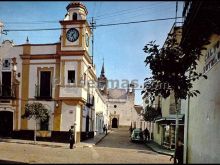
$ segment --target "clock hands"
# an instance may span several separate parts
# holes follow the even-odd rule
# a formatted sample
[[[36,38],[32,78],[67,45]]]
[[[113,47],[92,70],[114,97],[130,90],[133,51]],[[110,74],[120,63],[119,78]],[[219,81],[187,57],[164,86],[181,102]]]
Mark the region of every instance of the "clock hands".
[[[77,30],[73,28],[74,29],[70,29],[67,33],[67,39],[71,42],[73,42],[77,40],[79,36],[79,34]]]

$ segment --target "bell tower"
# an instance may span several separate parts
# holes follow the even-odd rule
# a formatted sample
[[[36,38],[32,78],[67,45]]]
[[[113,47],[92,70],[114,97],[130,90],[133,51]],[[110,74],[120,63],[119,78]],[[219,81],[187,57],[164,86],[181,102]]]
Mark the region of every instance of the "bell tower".
[[[107,85],[108,81],[105,75],[104,63],[104,59],[103,62],[103,63],[100,76],[98,79],[98,87],[101,93],[105,95],[107,94]]]
[[[60,21],[61,27],[62,28],[61,33],[61,51],[67,51],[84,50],[89,51],[90,42],[91,30],[88,22],[86,19],[88,12],[86,8],[83,3],[76,1],[74,1],[69,4],[66,8],[67,12],[65,16],[64,20]]]

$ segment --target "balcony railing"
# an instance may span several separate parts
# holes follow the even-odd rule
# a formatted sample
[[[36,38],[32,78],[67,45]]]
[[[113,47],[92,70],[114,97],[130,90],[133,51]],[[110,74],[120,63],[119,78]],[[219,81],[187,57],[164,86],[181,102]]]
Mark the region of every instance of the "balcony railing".
[[[36,84],[35,85],[35,98],[38,99],[52,99],[52,85],[50,85],[49,89],[41,89],[40,85]]]
[[[16,97],[16,91],[17,85],[6,85],[0,84],[0,99],[15,99]]]

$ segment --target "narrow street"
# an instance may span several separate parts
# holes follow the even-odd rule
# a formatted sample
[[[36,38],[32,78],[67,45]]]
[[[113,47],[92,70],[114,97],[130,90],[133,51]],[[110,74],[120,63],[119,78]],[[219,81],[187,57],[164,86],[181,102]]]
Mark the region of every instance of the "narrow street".
[[[28,163],[139,163],[171,163],[168,156],[158,154],[152,151],[142,144],[131,143],[129,140],[129,134],[128,130],[122,129],[114,129],[111,133],[106,136],[99,144],[94,147],[81,147],[70,150],[68,144],[64,147],[57,147],[47,146],[45,147],[37,145],[0,142],[0,162],[9,161],[21,162]]]
[[[143,144],[141,143],[134,143],[130,142],[128,129],[122,128],[118,128],[120,129],[113,129],[111,133],[102,140],[95,148],[96,152],[100,154],[100,156],[104,157],[103,161],[113,163],[170,163],[169,158],[169,156],[161,155],[156,153],[152,151]]]

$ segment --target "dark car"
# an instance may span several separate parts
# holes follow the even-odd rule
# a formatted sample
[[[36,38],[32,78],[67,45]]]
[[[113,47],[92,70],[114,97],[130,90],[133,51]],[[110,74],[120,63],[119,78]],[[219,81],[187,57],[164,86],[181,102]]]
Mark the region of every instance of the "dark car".
[[[131,139],[129,139],[133,142],[143,142],[144,141],[143,134],[142,130],[139,128],[137,128],[133,130],[131,135]]]

